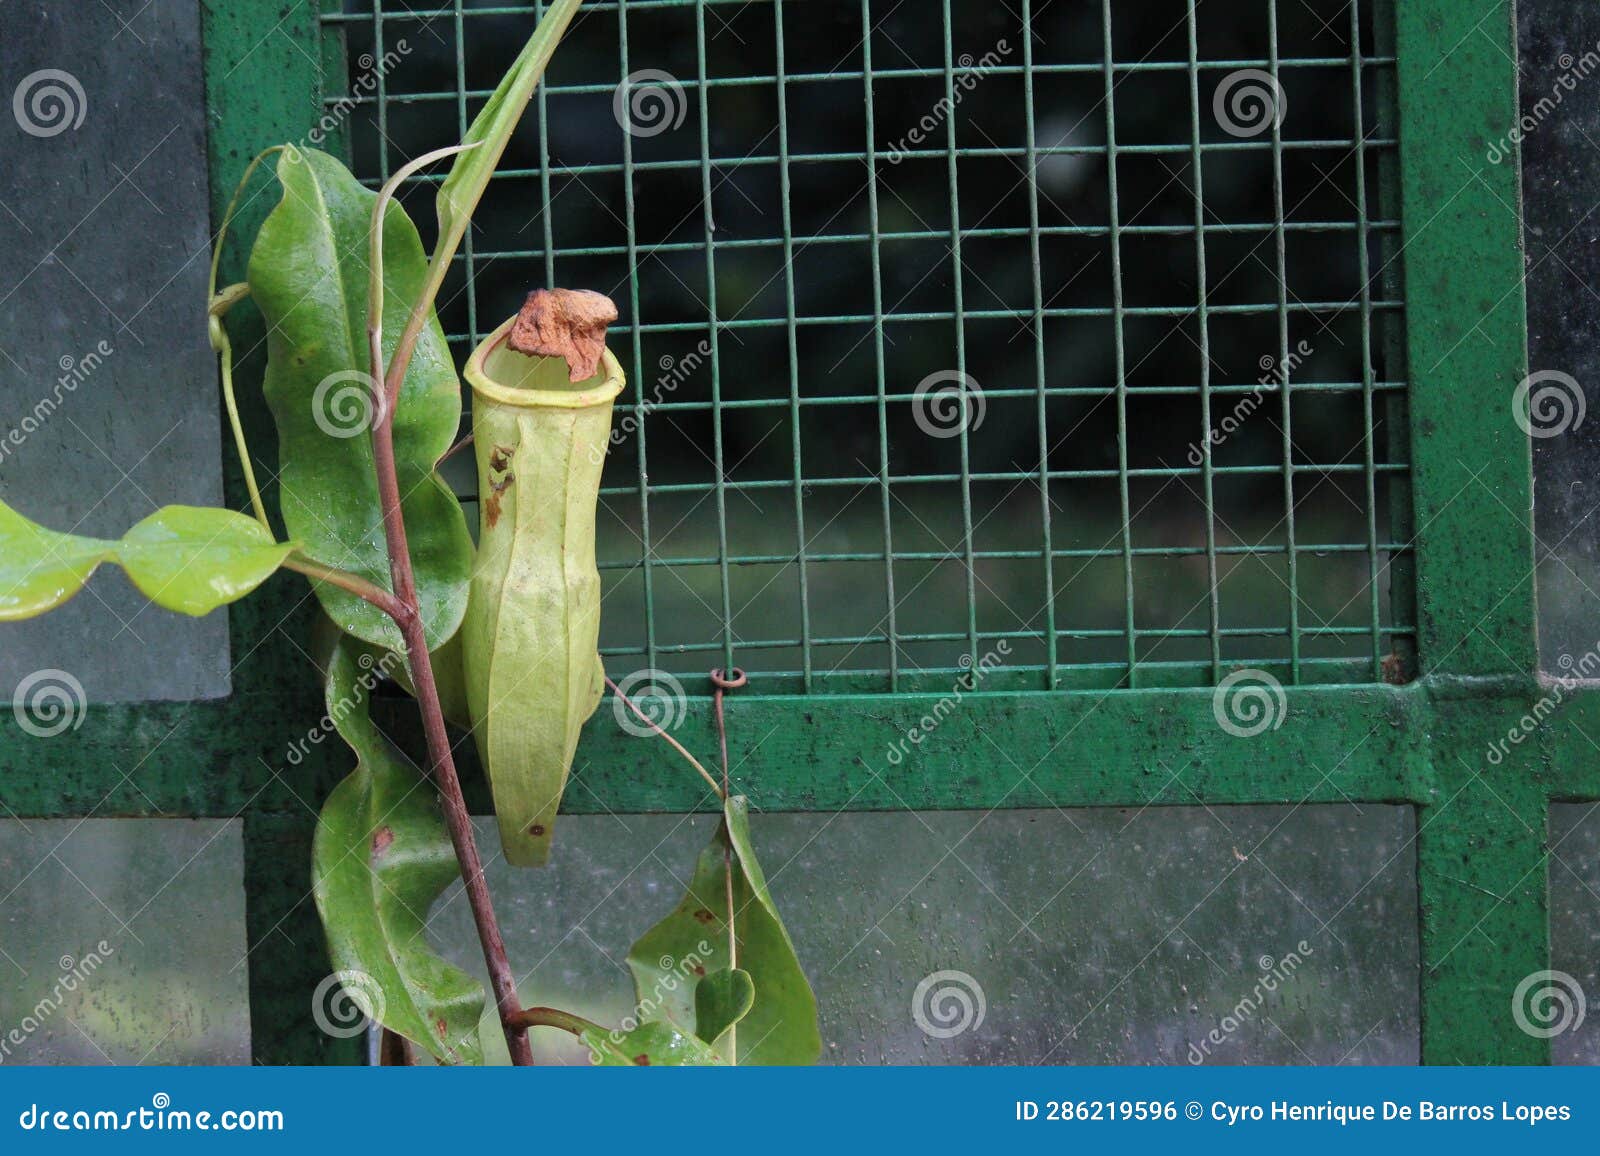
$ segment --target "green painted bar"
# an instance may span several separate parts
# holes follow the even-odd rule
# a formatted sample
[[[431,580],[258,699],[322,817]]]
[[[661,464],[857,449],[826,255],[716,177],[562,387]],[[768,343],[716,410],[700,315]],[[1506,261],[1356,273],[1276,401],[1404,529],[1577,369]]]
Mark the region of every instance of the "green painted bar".
[[[1301,764],[1309,758],[1325,770],[1345,760],[1333,781],[1353,801],[1438,802],[1438,790],[1468,777],[1455,755],[1474,768],[1484,764],[1488,746],[1526,715],[1542,738],[1528,772],[1545,795],[1568,802],[1600,798],[1600,697],[1590,689],[1542,698],[1532,682],[1430,679],[1401,688],[1361,685],[1290,689],[1283,724],[1254,739],[1234,739],[1216,725],[1212,692],[1203,689],[972,695],[953,706],[947,694],[728,697],[730,747],[742,763],[735,776],[772,811],[897,805],[887,787],[918,807],[1143,805],[1152,766],[1199,763],[1182,781],[1206,786],[1208,803],[1282,802],[1317,785],[1322,775]],[[59,752],[48,767],[19,758],[21,743],[0,749],[1,801],[24,817],[143,815],[233,816],[243,811],[292,813],[318,801],[348,769],[348,756],[331,741],[302,742],[319,718],[289,696],[243,694],[226,703],[91,708],[84,726],[50,741]],[[639,812],[690,808],[702,801],[695,777],[661,744],[631,737],[612,724],[609,698],[585,731],[576,767],[587,788],[568,797],[570,812]],[[691,697],[676,736],[703,757],[715,750],[709,699]],[[915,745],[897,770],[886,758],[891,743],[928,715],[945,716],[940,742]],[[1483,703],[1480,724],[1467,734],[1441,729],[1445,708],[1462,701]],[[381,707],[386,726],[405,743],[416,726],[408,699],[394,698]],[[1017,777],[1008,757],[1046,787],[1049,800],[1005,796]],[[468,743],[460,749],[464,772],[476,779]],[[305,752],[299,763],[290,762],[292,746]]]
[[[311,1019],[312,995],[328,969],[310,892],[309,850],[317,806],[350,764],[345,752],[323,743],[298,767],[287,762],[287,745],[306,734],[322,714],[321,695],[298,640],[308,637],[311,605],[307,584],[280,578],[231,611],[236,693],[223,704],[187,704],[103,718],[94,711],[92,751],[124,751],[124,758],[143,759],[131,794],[125,787],[104,805],[140,809],[147,782],[164,799],[155,805],[175,813],[248,813],[245,828],[245,875],[253,1052],[258,1063],[357,1062],[357,1041],[328,1037]],[[271,0],[209,0],[202,4],[213,233],[249,159],[271,144],[303,140],[321,113],[319,1],[305,0],[286,6]],[[242,417],[269,508],[275,510],[276,445],[260,388],[265,343],[258,312],[247,302],[229,315]],[[219,273],[222,285],[243,278],[250,240],[278,197],[269,173],[259,171],[238,210]],[[232,439],[226,436],[226,498],[235,509],[247,506]],[[103,778],[108,770],[100,757],[74,759],[66,777]]]
[[[1527,672],[1535,667],[1530,439],[1512,418],[1511,395],[1528,370],[1517,164],[1489,165],[1484,152],[1518,117],[1514,13],[1511,1],[1467,6],[1456,0],[1411,0],[1396,7],[1402,186],[1409,348],[1422,669],[1432,673],[1485,674]]]
[[[1422,668],[1434,674],[1526,676],[1536,668],[1530,440],[1512,418],[1511,395],[1527,369],[1518,164],[1489,165],[1484,151],[1518,116],[1514,10],[1510,0],[1471,10],[1450,0],[1413,0],[1397,4],[1398,73],[1415,518],[1419,645]],[[1528,757],[1519,749],[1495,768],[1487,762],[1478,733],[1512,704],[1469,697],[1442,705],[1434,720],[1436,798],[1419,814],[1418,861],[1422,934],[1423,1057],[1430,1063],[1549,1062],[1548,1045],[1520,1031],[1511,1015],[1511,995],[1525,975],[1549,967],[1544,839],[1546,799],[1527,774]]]
[[[1590,687],[1581,690],[1550,688],[1531,706],[1529,716],[1536,724],[1540,718],[1550,717],[1552,721],[1537,730],[1540,741],[1537,751],[1538,762],[1527,769],[1552,802],[1600,802],[1600,694]],[[1516,723],[1520,728],[1520,718],[1501,721],[1503,725],[1484,744],[1496,738],[1505,739]]]
[[[1210,690],[953,695],[729,696],[726,707],[735,779],[767,810],[1081,806],[1195,802],[1186,792],[1156,800],[1152,790],[1174,772],[1209,803],[1259,803],[1313,800],[1425,801],[1429,700],[1425,687],[1362,686],[1290,689],[1282,724],[1254,738],[1236,738],[1219,727]],[[25,816],[98,815],[176,814],[229,817],[244,811],[306,814],[348,770],[348,754],[330,737],[307,741],[320,715],[298,709],[294,698],[237,696],[230,703],[133,708],[93,708],[81,731],[52,741],[65,749],[54,776],[30,775],[26,766],[0,765],[6,806]],[[570,813],[693,810],[706,801],[699,778],[662,743],[635,738],[616,726],[609,697],[585,731],[573,772],[584,786],[565,797]],[[675,736],[706,760],[716,751],[709,699],[690,698]],[[409,698],[384,701],[378,717],[403,746],[420,751],[420,732]],[[461,742],[456,755],[481,808],[488,806],[470,743]],[[915,726],[930,737],[903,745],[894,763],[889,751]]]
[[[1521,1031],[1513,1014],[1513,996],[1522,980],[1549,967],[1546,830],[1548,802],[1544,787],[1536,778],[1537,755],[1533,744],[1511,748],[1496,764],[1488,759],[1489,744],[1512,727],[1530,701],[1467,698],[1440,703],[1432,725],[1439,742],[1437,780],[1430,803],[1419,810],[1417,851],[1422,967],[1421,997],[1423,1062],[1467,1064],[1544,1064],[1550,1061],[1549,1041]]]
[[[301,809],[300,798],[314,806],[350,768],[347,754],[328,741],[307,748],[303,762],[289,763],[291,746],[315,728],[323,710],[314,695],[236,692],[224,701],[89,707],[78,730],[62,733],[41,752],[36,744],[7,743],[0,747],[0,801],[9,812],[27,817],[158,815],[231,818],[245,811],[288,812]],[[314,676],[308,663],[284,672],[312,687]]]
[[[734,784],[764,811],[794,811],[1176,805],[1372,801],[1427,800],[1429,699],[1423,686],[1292,689],[1281,725],[1252,738],[1235,737],[1218,726],[1211,691],[983,694],[956,701],[949,695],[838,695],[806,697],[729,695],[725,703]],[[700,779],[665,743],[632,738],[614,724],[608,698],[584,734],[563,807],[569,813],[684,811],[704,808],[710,798]],[[716,742],[708,700],[691,698],[675,737],[704,760],[715,755]],[[409,709],[397,706],[387,722],[398,735],[416,731]]]
[[[1448,808],[1425,808],[1419,813],[1418,876],[1423,974],[1421,978],[1422,1058],[1428,1064],[1549,1064],[1550,1043],[1521,1031],[1512,1015],[1513,995],[1522,979],[1549,967],[1547,872],[1543,847],[1546,818],[1543,799],[1534,793],[1509,794],[1514,807],[1474,786]]]

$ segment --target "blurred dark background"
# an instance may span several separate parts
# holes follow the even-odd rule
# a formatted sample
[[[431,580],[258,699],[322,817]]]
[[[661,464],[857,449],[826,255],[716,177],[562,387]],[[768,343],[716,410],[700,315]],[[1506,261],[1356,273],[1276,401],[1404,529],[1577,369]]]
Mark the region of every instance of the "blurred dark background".
[[[612,451],[603,496],[601,555],[608,589],[603,642],[616,669],[647,665],[698,673],[728,657],[773,686],[875,689],[944,683],[962,655],[1009,641],[1005,686],[1129,685],[1181,685],[1212,682],[1220,664],[1267,665],[1289,682],[1404,677],[1410,649],[1405,543],[1397,205],[1390,185],[1392,76],[1382,5],[1348,2],[1200,5],[1195,32],[1198,102],[1191,100],[1187,3],[1176,0],[1112,6],[1111,28],[1122,350],[1119,361],[1102,3],[1062,0],[1032,5],[1030,77],[1020,4],[949,4],[929,2],[635,0],[618,4],[584,5],[491,186],[441,313],[461,355],[544,283],[607,291],[622,311],[611,341],[631,379],[618,411],[644,421]],[[328,24],[330,58],[348,70],[339,140],[360,177],[376,182],[410,157],[456,139],[533,28],[534,8],[466,3],[459,13],[356,1]],[[1275,54],[1283,101],[1281,134],[1230,135],[1213,111],[1216,91],[1239,68],[1270,69]],[[983,420],[964,437],[931,437],[918,426],[911,394],[928,375],[960,369],[983,391]],[[616,87],[625,74],[658,89],[668,117],[628,137],[615,114]],[[1195,447],[1204,439],[1203,376],[1215,429],[1265,375],[1274,382],[1214,452],[1209,496]],[[403,201],[429,239],[435,178],[413,183]],[[1296,348],[1288,415],[1272,374]],[[936,109],[954,86],[954,182],[947,124]],[[1196,205],[1205,224],[1203,316]],[[1370,291],[1362,300],[1362,236]]]

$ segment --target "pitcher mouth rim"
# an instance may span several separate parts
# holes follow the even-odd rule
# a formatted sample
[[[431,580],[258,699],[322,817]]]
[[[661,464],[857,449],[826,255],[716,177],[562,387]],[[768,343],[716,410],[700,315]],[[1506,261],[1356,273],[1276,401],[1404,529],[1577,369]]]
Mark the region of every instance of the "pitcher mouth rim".
[[[506,405],[530,408],[540,406],[571,409],[589,408],[611,403],[625,388],[626,380],[621,365],[609,348],[603,349],[601,363],[605,376],[600,386],[580,391],[547,390],[518,388],[502,385],[489,378],[484,367],[487,356],[505,342],[517,318],[507,320],[483,340],[468,359],[464,375],[475,394]]]

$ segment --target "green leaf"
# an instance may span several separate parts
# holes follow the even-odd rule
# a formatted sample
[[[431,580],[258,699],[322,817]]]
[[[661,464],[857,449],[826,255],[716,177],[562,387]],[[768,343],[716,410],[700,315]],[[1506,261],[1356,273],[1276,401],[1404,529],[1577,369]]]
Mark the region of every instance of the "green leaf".
[[[460,631],[440,646],[430,651],[430,662],[443,715],[448,722],[464,730],[470,730],[472,726],[467,702]],[[409,695],[415,696],[408,664],[401,652],[358,642],[365,657],[362,661],[372,663]]]
[[[480,145],[458,155],[438,193],[436,207],[439,229],[434,258],[452,256],[466,231],[475,208],[561,38],[582,0],[554,0],[513,64],[461,139],[462,145]]]
[[[248,283],[268,325],[268,361],[264,389],[277,425],[282,463],[281,506],[286,527],[308,557],[390,588],[390,572],[370,439],[373,411],[367,338],[369,231],[376,193],[365,188],[335,159],[319,151],[288,148],[276,166],[284,196],[260,228],[250,259]],[[465,611],[473,545],[459,503],[434,469],[456,435],[461,413],[459,384],[441,326],[431,315],[417,343],[393,416],[396,469],[426,634],[432,649],[456,633]],[[383,223],[385,361],[427,279],[427,262],[415,227],[398,205],[390,204]],[[315,588],[322,605],[340,628],[366,641],[397,650],[402,645],[398,630],[386,615],[360,598],[324,583]]]
[[[367,699],[379,678],[358,660],[359,644],[341,634],[326,657],[326,697],[328,717],[358,757],[357,769],[330,794],[319,818],[313,846],[313,891],[334,969],[356,979],[345,984],[360,993],[371,1017],[446,1063],[475,1064],[483,1062],[479,1026],[486,999],[481,983],[432,952],[425,938],[425,922],[432,902],[460,875],[457,861],[438,809],[434,789],[381,734],[368,716]]]
[[[729,797],[718,834],[701,855],[689,891],[676,909],[635,943],[628,956],[640,1007],[648,1018],[671,1025],[697,1024],[697,997],[681,979],[681,970],[690,959],[711,973],[728,968],[727,899],[728,868],[731,859],[738,965],[754,981],[754,1003],[738,1025],[736,1062],[752,1064],[811,1064],[819,1058],[821,1049],[815,998],[771,897],[748,835],[748,801],[742,796]]]
[[[102,562],[109,559],[115,543],[51,531],[28,520],[0,502],[0,622],[26,619],[54,608],[74,596]]]
[[[591,1029],[582,1033],[581,1039],[590,1048],[592,1062],[597,1066],[715,1066],[725,1064],[724,1060],[703,1041],[683,1033],[666,1023],[648,1022],[628,1032]]]
[[[755,1001],[755,986],[750,974],[742,969],[722,969],[703,977],[695,989],[696,1034],[707,1043],[714,1044],[731,1027],[735,1025],[749,1013]]]
[[[275,543],[269,531],[257,520],[232,510],[169,505],[140,521],[124,537],[115,554],[133,582],[149,599],[166,608],[198,617],[244,596],[273,573],[293,549],[292,545]]]
[[[120,562],[138,588],[160,607],[198,617],[248,594],[276,570],[294,549],[292,544],[277,544],[260,522],[227,509],[180,506],[165,506],[136,524],[119,542],[48,531],[0,502],[0,621],[22,620],[45,612],[73,598],[102,562]]]

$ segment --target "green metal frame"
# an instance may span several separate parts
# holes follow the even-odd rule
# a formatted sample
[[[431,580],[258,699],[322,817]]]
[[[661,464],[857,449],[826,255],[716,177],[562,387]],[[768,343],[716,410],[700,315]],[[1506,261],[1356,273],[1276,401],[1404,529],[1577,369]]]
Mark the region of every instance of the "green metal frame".
[[[1467,170],[1518,113],[1513,0],[1500,0],[1491,16],[1458,0],[1395,0],[1412,449],[1416,623],[1422,677],[1406,685],[1291,686],[1282,726],[1247,741],[1219,729],[1208,689],[1071,690],[973,695],[943,723],[939,742],[895,766],[879,755],[937,702],[938,694],[733,695],[726,708],[742,781],[761,810],[1384,803],[1417,808],[1415,851],[1420,898],[1422,1054],[1427,1063],[1547,1063],[1550,1045],[1517,1029],[1510,1013],[1511,992],[1527,974],[1549,967],[1547,814],[1551,802],[1600,800],[1600,693],[1548,691],[1537,675],[1530,449],[1509,413],[1510,394],[1527,369],[1517,165],[1488,166],[1468,181]],[[276,737],[320,716],[319,697],[290,639],[308,616],[304,584],[285,577],[231,612],[235,693],[224,702],[92,707],[81,728],[52,740],[47,751],[13,741],[0,748],[5,807],[21,816],[124,815],[244,816],[252,1012],[258,1062],[357,1062],[355,1044],[325,1037],[309,1022],[309,994],[327,970],[303,876],[316,806],[346,768],[326,745],[286,777]],[[301,137],[321,107],[319,11],[315,0],[204,0],[214,213],[219,213],[245,163],[264,143]],[[702,802],[695,784],[652,745],[595,726],[584,739],[569,810],[688,811]],[[239,310],[242,396],[259,373],[259,320]],[[682,736],[692,747],[713,748],[709,704],[693,699]],[[1496,763],[1485,753],[1526,715],[1544,722]],[[272,197],[248,202],[236,234],[250,236]],[[224,278],[242,275],[243,245],[224,255]],[[246,402],[248,426],[271,428],[260,405]]]

